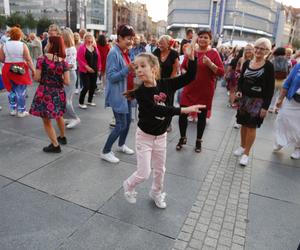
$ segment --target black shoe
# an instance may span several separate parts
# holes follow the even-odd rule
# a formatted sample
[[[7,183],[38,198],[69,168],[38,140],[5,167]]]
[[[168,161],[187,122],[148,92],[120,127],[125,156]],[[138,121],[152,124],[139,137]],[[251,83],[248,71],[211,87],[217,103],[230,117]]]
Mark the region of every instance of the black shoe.
[[[60,143],[58,144],[65,145],[67,144],[67,140],[66,137],[59,137],[61,136],[57,137],[57,141]]]
[[[176,146],[176,150],[181,150],[182,149],[182,145],[185,145],[187,142],[187,138],[185,137],[181,137],[179,140],[178,144]]]
[[[195,148],[195,152],[200,153],[201,151],[202,144],[201,146],[202,143],[202,139],[197,139],[196,142]]]
[[[52,143],[48,146],[43,148],[43,151],[49,153],[60,153],[61,151],[60,145],[59,145],[55,147]]]

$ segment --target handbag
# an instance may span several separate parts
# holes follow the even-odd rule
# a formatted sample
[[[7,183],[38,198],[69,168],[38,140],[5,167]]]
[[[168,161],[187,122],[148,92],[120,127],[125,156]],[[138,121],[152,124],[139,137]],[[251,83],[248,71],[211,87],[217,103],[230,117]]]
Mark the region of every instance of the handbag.
[[[10,67],[9,71],[16,74],[20,75],[24,75],[25,73],[25,69],[21,66],[13,64],[10,66]]]
[[[296,93],[293,97],[293,98],[296,102],[300,103],[300,94],[298,94]]]

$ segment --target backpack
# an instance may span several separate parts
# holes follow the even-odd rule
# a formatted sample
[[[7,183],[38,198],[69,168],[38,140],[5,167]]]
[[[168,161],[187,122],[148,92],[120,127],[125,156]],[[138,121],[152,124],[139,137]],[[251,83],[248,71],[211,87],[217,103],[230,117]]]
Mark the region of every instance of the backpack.
[[[275,74],[275,79],[280,80],[282,80],[286,78],[288,74],[288,70],[289,66],[288,61],[284,56],[276,56],[275,58],[274,56],[273,62]]]

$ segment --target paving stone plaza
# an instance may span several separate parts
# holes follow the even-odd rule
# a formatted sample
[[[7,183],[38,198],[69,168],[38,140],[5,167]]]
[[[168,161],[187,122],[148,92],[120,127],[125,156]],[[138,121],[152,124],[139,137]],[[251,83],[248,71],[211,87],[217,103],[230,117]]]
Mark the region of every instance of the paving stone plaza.
[[[0,94],[0,104],[3,108],[0,114],[0,250],[50,250],[55,249],[86,250],[112,250],[116,249],[141,250],[193,250],[197,249],[238,250],[296,250],[300,240],[300,162],[289,158],[293,148],[286,149],[276,154],[272,153],[274,114],[269,114],[261,128],[257,130],[257,138],[251,154],[250,164],[244,168],[239,166],[238,159],[232,153],[239,144],[239,130],[233,128],[235,117],[235,111],[226,107],[227,97],[225,88],[217,87],[213,108],[212,117],[208,123],[203,140],[203,151],[199,154],[194,152],[196,125],[190,122],[188,130],[188,144],[178,153],[175,148],[179,135],[177,116],[173,120],[173,131],[168,134],[167,170],[165,185],[168,207],[164,210],[158,209],[148,195],[151,179],[137,188],[138,198],[136,205],[128,204],[123,196],[122,183],[136,168],[135,156],[116,154],[122,161],[115,165],[100,160],[100,151],[107,137],[112,114],[109,109],[104,109],[103,95],[97,95],[94,100],[98,105],[87,110],[77,110],[82,122],[78,127],[67,131],[68,144],[62,148],[62,153],[53,155],[42,153],[42,147],[49,144],[40,119],[35,117],[17,118],[8,115],[6,92]],[[127,144],[133,149],[136,122],[133,122]],[[27,107],[30,106],[35,86],[31,86],[28,92]]]

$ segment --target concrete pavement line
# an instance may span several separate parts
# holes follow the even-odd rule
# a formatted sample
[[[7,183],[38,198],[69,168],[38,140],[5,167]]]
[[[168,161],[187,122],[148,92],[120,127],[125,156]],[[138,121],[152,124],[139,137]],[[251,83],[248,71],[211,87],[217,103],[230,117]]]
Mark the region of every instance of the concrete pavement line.
[[[284,202],[289,204],[300,205],[300,203],[294,203],[294,202],[281,199],[269,196],[256,193],[252,192],[250,192],[250,194],[256,196],[269,199],[273,200],[278,201]]]
[[[250,191],[250,187],[252,164],[251,160],[247,167],[243,168],[238,165],[238,159],[232,153],[236,146],[238,146],[239,134],[233,127],[234,116],[226,132],[215,159],[208,171],[200,190],[199,194],[177,238],[173,249],[179,250],[188,249],[239,249],[243,250],[245,246],[245,242]]]

